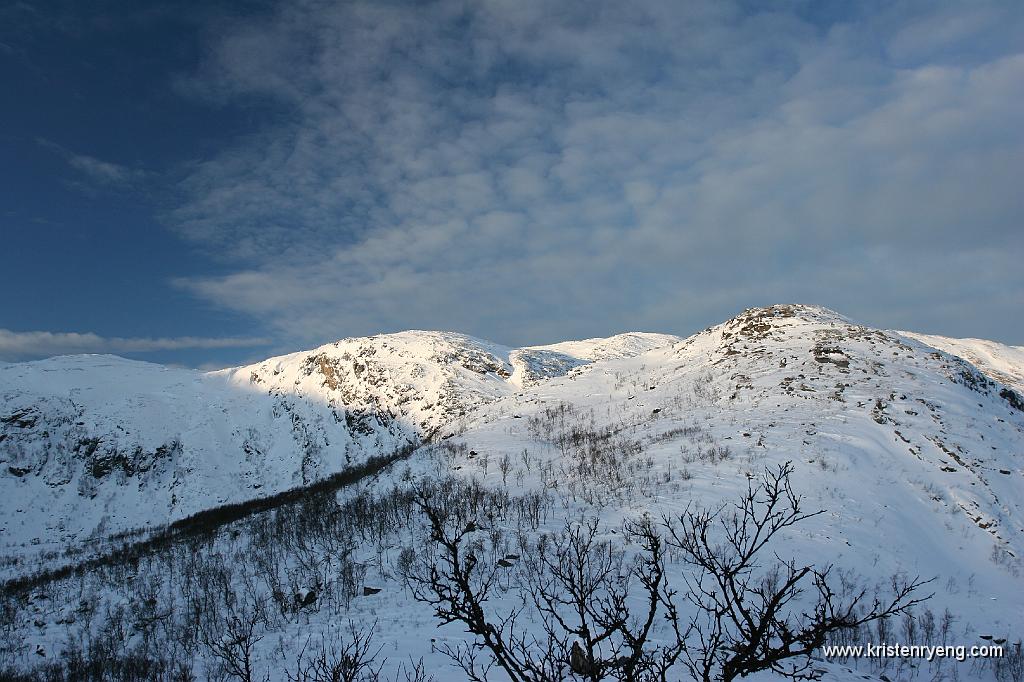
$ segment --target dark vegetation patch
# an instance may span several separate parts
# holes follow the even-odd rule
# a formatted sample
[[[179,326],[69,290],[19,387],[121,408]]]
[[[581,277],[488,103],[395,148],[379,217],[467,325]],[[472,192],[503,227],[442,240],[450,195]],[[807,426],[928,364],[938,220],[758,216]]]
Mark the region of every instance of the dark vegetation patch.
[[[296,502],[306,497],[314,497],[328,494],[380,472],[397,461],[408,458],[418,445],[409,444],[388,455],[370,457],[363,463],[346,469],[310,485],[291,489],[274,495],[208,509],[171,523],[157,530],[146,539],[127,543],[103,555],[81,562],[12,579],[2,583],[2,591],[11,594],[28,592],[51,582],[75,575],[82,575],[102,566],[137,562],[141,557],[168,547],[185,539],[211,535],[224,526],[250,516]]]

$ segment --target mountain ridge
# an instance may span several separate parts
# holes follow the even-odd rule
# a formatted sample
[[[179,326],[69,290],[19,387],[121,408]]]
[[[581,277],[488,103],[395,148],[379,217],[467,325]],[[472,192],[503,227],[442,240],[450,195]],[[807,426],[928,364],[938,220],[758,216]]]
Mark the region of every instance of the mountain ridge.
[[[17,555],[101,535],[160,525],[218,505],[269,495],[324,479],[371,456],[465,429],[495,404],[499,410],[525,395],[565,384],[593,371],[637,358],[650,358],[652,386],[693,370],[713,375],[706,389],[734,400],[762,393],[758,406],[781,397],[826,395],[825,415],[847,399],[841,378],[855,371],[876,372],[864,354],[879,344],[911,358],[937,352],[947,378],[984,388],[993,380],[965,361],[925,346],[915,350],[900,335],[864,327],[827,308],[792,304],[753,308],[685,339],[665,334],[635,333],[514,349],[455,332],[412,331],[346,339],[247,365],[208,372],[186,370],[106,355],[71,356],[0,366],[0,464],[5,503],[3,529],[8,542],[0,551]],[[790,338],[815,338],[806,356],[793,360],[773,349]],[[798,361],[815,372],[788,372],[765,362]],[[842,344],[860,343],[853,355]]]
[[[92,536],[157,526],[212,507],[272,494],[320,480],[376,455],[421,442],[440,428],[482,404],[510,395],[521,387],[510,381],[518,365],[550,351],[509,348],[459,333],[415,331],[346,339],[252,364],[208,372],[176,368],[110,355],[74,355],[0,366],[0,480],[6,505],[0,527],[7,542],[0,552],[19,554],[81,542]],[[577,355],[560,354],[567,361],[530,369],[533,383],[591,362],[584,351],[592,346],[622,356],[636,351],[636,335],[624,336],[633,345],[615,350],[614,337],[577,348]]]
[[[641,517],[676,518],[694,505],[717,510],[737,499],[764,471],[789,466],[794,489],[812,514],[778,544],[779,557],[835,569],[843,581],[883,595],[892,576],[935,578],[934,612],[958,619],[952,641],[1016,637],[1024,625],[1019,580],[1024,568],[1024,402],[1018,392],[963,358],[905,334],[873,328],[817,306],[779,305],[751,309],[684,339],[662,335],[628,335],[512,350],[458,334],[424,331],[350,339],[240,367],[206,373],[96,356],[0,367],[0,532],[5,542],[2,578],[26,595],[13,647],[26,658],[66,649],[81,584],[103,584],[96,596],[108,608],[135,608],[141,583],[162,582],[166,603],[181,603],[168,561],[189,561],[197,545],[207,561],[233,556],[250,575],[287,580],[268,595],[304,621],[308,630],[294,630],[290,619],[267,628],[266,646],[254,656],[262,668],[283,679],[281,650],[301,651],[311,634],[336,632],[339,617],[376,630],[381,642],[441,670],[445,662],[429,641],[458,642],[464,634],[437,627],[430,610],[410,599],[396,571],[404,559],[430,544],[430,528],[413,513],[396,515],[392,505],[424,487],[465,489],[548,533],[589,518],[613,539],[625,521]],[[498,526],[473,538],[505,562],[530,550],[513,540],[525,526]],[[312,560],[301,525],[315,520],[338,525],[327,553]],[[309,587],[324,596],[311,610],[290,604],[288,594]],[[294,538],[293,555],[281,554],[283,535],[270,540],[269,527]],[[863,679],[862,675],[828,663],[831,679]],[[392,529],[369,544],[356,526]],[[671,564],[673,585],[686,578],[685,565]],[[165,525],[186,516],[199,526],[191,536],[188,524]],[[339,612],[339,594],[353,595]]]

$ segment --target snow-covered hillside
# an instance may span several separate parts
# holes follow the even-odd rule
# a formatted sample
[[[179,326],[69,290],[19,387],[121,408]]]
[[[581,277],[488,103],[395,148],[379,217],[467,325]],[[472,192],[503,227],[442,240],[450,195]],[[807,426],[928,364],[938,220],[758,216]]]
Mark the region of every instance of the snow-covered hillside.
[[[644,477],[670,477],[687,468],[689,477],[677,499],[659,492],[658,504],[685,505],[694,493],[716,498],[743,485],[745,472],[755,471],[766,461],[796,460],[798,486],[831,511],[832,520],[823,530],[830,544],[850,548],[844,552],[877,554],[880,541],[892,551],[876,560],[911,566],[969,566],[978,555],[1012,558],[1024,556],[1024,402],[1019,394],[962,359],[895,334],[861,326],[836,313],[817,307],[787,305],[754,309],[682,341],[632,358],[599,363],[531,391],[481,408],[458,438],[493,459],[547,442],[552,457],[559,430],[575,422],[607,427],[641,445],[646,456]],[[583,473],[563,480],[583,493],[592,482]],[[685,435],[696,427],[706,433],[704,446]],[[594,499],[615,499],[614,485]],[[537,438],[545,429],[555,436]]]
[[[963,359],[899,334],[862,326],[834,312],[812,306],[782,305],[750,310],[687,339],[633,357],[594,363],[521,394],[481,407],[450,441],[464,446],[452,466],[497,488],[536,485],[556,490],[574,506],[593,510],[608,524],[643,513],[677,515],[694,502],[714,507],[737,499],[749,480],[767,467],[794,461],[794,487],[808,498],[807,507],[827,511],[789,538],[781,554],[803,561],[832,564],[875,581],[898,574],[934,577],[935,610],[955,614],[957,643],[980,643],[983,637],[1018,639],[1024,630],[1024,593],[1020,590],[1024,549],[1024,401],[1018,391],[994,378],[1014,371],[1006,351],[998,351],[1000,375],[990,376]],[[973,666],[970,679],[991,679],[992,672]],[[908,634],[892,632],[891,641],[908,641]],[[929,675],[953,674],[931,667]],[[826,679],[843,679],[839,670]]]
[[[89,588],[108,609],[131,609],[149,587],[161,609],[181,608],[184,599],[173,577],[196,562],[231,557],[225,577],[280,608],[262,621],[261,642],[251,653],[256,668],[279,680],[313,636],[336,642],[343,622],[375,635],[393,673],[401,662],[421,659],[437,680],[460,679],[440,649],[468,638],[458,623],[440,628],[430,609],[412,598],[400,575],[434,540],[407,500],[410,489],[432,482],[458,480],[475,490],[487,524],[469,532],[479,555],[511,567],[489,609],[517,605],[514,565],[530,538],[588,516],[599,519],[604,537],[616,539],[625,518],[677,516],[693,504],[716,508],[734,499],[767,468],[792,461],[794,489],[806,497],[806,508],[825,510],[791,531],[772,551],[801,563],[836,566],[836,578],[879,591],[895,575],[931,577],[935,596],[917,624],[940,616],[954,645],[1018,639],[1024,631],[1024,598],[1020,589],[1024,551],[1024,399],[1015,388],[1021,370],[1010,348],[871,329],[821,307],[780,305],[753,309],[686,339],[645,333],[513,350],[453,333],[415,332],[348,340],[245,367],[204,374],[109,358],[80,357],[1,367],[4,530],[54,543],[98,527],[127,528],[141,519],[165,520],[187,504],[190,509],[303,484],[382,450],[429,437],[430,441],[391,469],[310,505],[232,526],[175,555],[172,549],[124,577],[115,570],[31,597],[12,632],[23,638],[18,660],[32,662],[31,651],[62,651],[80,592]],[[872,679],[995,679],[995,669],[969,662],[958,668],[913,663],[900,672],[872,663],[853,674],[835,662],[815,664],[833,680]],[[888,641],[906,641],[909,626],[901,620]],[[670,580],[679,587],[686,566],[672,563]]]
[[[0,553],[22,554],[61,549],[86,538],[164,524],[214,506],[241,501],[308,484],[376,455],[422,440],[481,404],[510,395],[519,388],[512,375],[524,369],[523,358],[534,358],[548,350],[514,350],[459,334],[413,331],[396,334],[346,339],[311,350],[274,358],[249,366],[205,373],[104,356],[65,356],[37,362],[0,365]],[[531,381],[560,374],[602,356],[627,356],[676,339],[670,336],[637,334],[575,343],[556,351],[563,364],[527,371]]]
[[[960,339],[901,331],[901,335],[914,339],[937,349],[963,358],[991,377],[1013,388],[1019,392],[1024,392],[1024,346],[1013,346],[982,339]]]
[[[529,386],[550,378],[565,375],[575,368],[585,366],[595,361],[633,357],[656,348],[672,344],[680,340],[677,336],[649,333],[626,333],[607,338],[595,338],[578,341],[572,341],[540,346],[533,346],[515,350],[510,355],[510,361],[515,370],[509,380],[518,386]]]

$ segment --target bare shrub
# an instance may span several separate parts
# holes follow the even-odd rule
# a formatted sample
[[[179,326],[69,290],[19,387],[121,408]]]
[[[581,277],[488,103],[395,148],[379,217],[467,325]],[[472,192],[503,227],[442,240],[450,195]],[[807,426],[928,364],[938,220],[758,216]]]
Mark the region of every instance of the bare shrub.
[[[584,680],[660,680],[680,660],[693,680],[727,682],[766,669],[793,679],[815,679],[809,656],[837,633],[855,631],[872,623],[886,630],[888,618],[904,613],[927,598],[915,596],[927,581],[893,578],[890,595],[868,598],[849,574],[778,559],[765,567],[759,558],[780,532],[821,512],[805,513],[790,485],[791,463],[765,472],[736,503],[716,509],[695,509],[662,521],[665,537],[646,519],[626,525],[623,537],[639,547],[633,554],[601,537],[596,521],[568,524],[561,534],[542,534],[531,546],[521,539],[528,557],[518,567],[520,599],[501,613],[487,603],[503,592],[502,575],[514,565],[487,556],[477,534],[481,517],[423,490],[415,499],[431,528],[431,545],[407,575],[415,598],[431,606],[440,623],[462,623],[475,640],[441,648],[471,680],[484,681],[495,666],[515,682],[561,680],[571,673]],[[667,548],[675,551],[690,568],[683,597],[692,615],[683,620],[664,571]],[[670,624],[668,643],[653,644],[649,636],[658,614]],[[532,634],[518,625],[527,616],[539,621],[541,632]],[[644,603],[643,612],[633,615],[629,604]]]
[[[290,671],[286,672],[289,682],[377,682],[381,679],[380,672],[385,660],[377,661],[384,645],[375,646],[373,642],[377,626],[376,622],[366,631],[361,632],[353,622],[349,621],[347,630],[340,642],[330,642],[322,636],[320,646],[306,654],[310,643],[308,639],[298,655],[294,674]]]
[[[683,636],[665,648],[650,645],[649,635],[659,610],[678,626],[678,618],[664,576],[664,545],[649,520],[627,525],[627,532],[641,547],[633,561],[609,542],[599,539],[597,521],[567,525],[563,534],[541,535],[521,569],[525,600],[540,617],[544,636],[532,635],[517,626],[526,606],[514,607],[502,614],[486,612],[485,604],[501,590],[500,577],[512,564],[481,559],[481,545],[473,539],[478,521],[460,516],[425,492],[417,500],[430,525],[433,549],[408,576],[415,599],[430,605],[441,623],[461,622],[477,641],[440,648],[471,680],[484,681],[493,667],[503,670],[510,680],[538,682],[566,679],[570,671],[585,680],[657,680],[678,657]],[[643,588],[645,611],[634,618],[628,605],[631,578]]]
[[[779,559],[768,568],[761,565],[759,555],[781,531],[823,512],[805,513],[790,484],[791,462],[766,471],[757,484],[750,480],[746,493],[735,504],[720,508],[690,510],[666,524],[669,534],[668,543],[681,552],[684,561],[696,570],[686,580],[685,598],[697,611],[692,623],[692,645],[685,648],[685,664],[694,680],[727,682],[765,669],[793,679],[814,679],[809,656],[828,641],[829,634],[873,623],[885,628],[889,617],[900,614],[931,596],[914,596],[927,581],[893,579],[891,597],[867,600],[865,589],[845,597],[834,583],[831,566],[820,568]]]

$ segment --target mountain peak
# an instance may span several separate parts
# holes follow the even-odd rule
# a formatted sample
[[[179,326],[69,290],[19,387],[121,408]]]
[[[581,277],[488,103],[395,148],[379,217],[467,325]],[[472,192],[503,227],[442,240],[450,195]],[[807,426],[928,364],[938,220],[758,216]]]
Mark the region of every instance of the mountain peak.
[[[823,306],[806,304],[786,303],[759,307],[753,307],[745,309],[738,315],[724,323],[725,325],[780,322],[786,320],[820,324],[836,324],[849,325],[855,323],[844,315]]]

